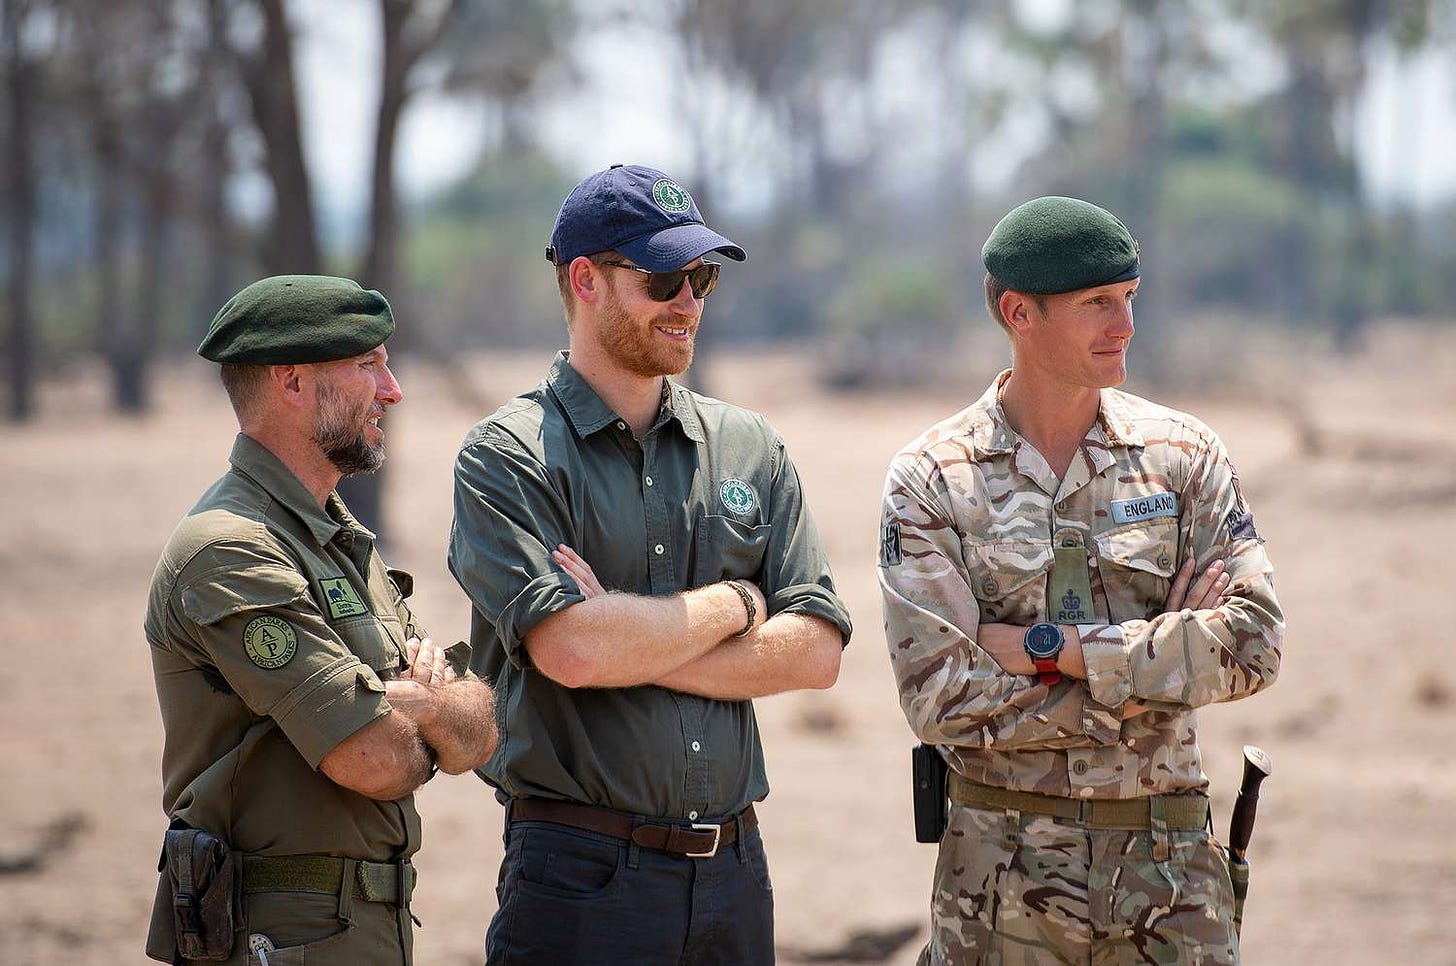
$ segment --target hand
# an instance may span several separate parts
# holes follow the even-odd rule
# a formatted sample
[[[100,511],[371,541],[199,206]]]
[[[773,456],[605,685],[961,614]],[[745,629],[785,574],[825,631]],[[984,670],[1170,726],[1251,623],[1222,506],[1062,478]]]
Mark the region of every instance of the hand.
[[[406,657],[408,666],[401,674],[398,680],[415,682],[427,686],[439,686],[454,680],[456,676],[443,651],[428,638],[422,640],[411,638],[406,645]]]
[[[1224,593],[1230,585],[1231,579],[1222,560],[1215,560],[1189,588],[1195,567],[1195,560],[1189,556],[1179,568],[1164,604],[1164,612],[1171,613],[1186,609],[1199,610],[1217,607],[1226,600]]]
[[[384,682],[386,699],[394,710],[404,715],[419,726],[428,727],[436,720],[437,708],[430,688],[416,680],[396,679]]]
[[[552,552],[552,557],[575,582],[583,596],[588,599],[603,595],[607,592],[596,577],[591,567],[571,548],[564,544],[559,544],[557,549]]]

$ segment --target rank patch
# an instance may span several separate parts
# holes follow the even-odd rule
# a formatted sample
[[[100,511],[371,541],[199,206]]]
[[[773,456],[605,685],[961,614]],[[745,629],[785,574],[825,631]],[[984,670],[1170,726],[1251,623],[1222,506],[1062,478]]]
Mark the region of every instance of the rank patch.
[[[898,522],[891,521],[883,524],[881,530],[879,565],[883,567],[898,566],[902,561],[900,533]]]
[[[368,610],[346,577],[322,578],[320,583],[328,605],[329,616],[332,620],[364,613]]]
[[[1129,523],[1164,517],[1176,518],[1178,514],[1176,495],[1170,492],[1159,492],[1136,498],[1111,502],[1111,511],[1113,520],[1118,523]]]
[[[750,484],[740,479],[733,478],[724,481],[720,487],[720,498],[724,506],[734,514],[745,515],[752,513],[758,506],[758,498],[755,490]]]
[[[255,665],[267,669],[275,669],[286,665],[295,655],[297,648],[296,634],[288,622],[269,614],[252,619],[246,627],[243,634],[244,647],[249,658]]]

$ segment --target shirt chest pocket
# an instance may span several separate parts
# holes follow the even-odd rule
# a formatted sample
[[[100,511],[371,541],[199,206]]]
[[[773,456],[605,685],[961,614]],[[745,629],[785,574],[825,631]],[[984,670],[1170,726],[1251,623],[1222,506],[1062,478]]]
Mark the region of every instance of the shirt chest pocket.
[[[743,578],[759,582],[763,560],[772,530],[772,524],[748,525],[722,515],[706,514],[699,520],[692,584],[696,587],[730,579]]]
[[[330,622],[331,626],[348,648],[383,679],[396,677],[403,664],[404,646],[404,632],[399,620],[391,614],[382,618],[367,612]]]
[[[980,606],[982,623],[1005,622],[1029,624],[1044,618],[1047,580],[1053,558],[1051,541],[999,541],[1001,542],[962,544],[972,591]]]
[[[1178,532],[1176,519],[1163,519],[1132,525],[1098,534],[1095,538],[1099,559],[1099,569],[1111,620],[1115,622],[1149,618],[1162,611],[1178,564],[1177,540]]]

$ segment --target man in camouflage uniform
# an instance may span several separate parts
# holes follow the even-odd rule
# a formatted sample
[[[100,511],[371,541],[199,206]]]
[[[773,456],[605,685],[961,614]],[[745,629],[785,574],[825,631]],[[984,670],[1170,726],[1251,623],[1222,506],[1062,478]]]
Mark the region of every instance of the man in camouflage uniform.
[[[184,518],[171,536],[155,574],[145,623],[164,726],[163,804],[172,823],[146,953],[177,964],[202,959],[263,966],[400,966],[411,961],[410,895],[421,826],[411,793],[438,768],[460,774],[486,761],[495,745],[491,691],[465,669],[468,646],[441,651],[419,628],[407,603],[413,581],[405,572],[386,569],[373,540],[333,491],[342,475],[376,469],[383,460],[382,416],[403,397],[382,348],[395,325],[385,298],[342,278],[286,276],[256,281],[223,306],[198,352],[222,366],[222,377],[240,424],[228,471]]]
[[[1195,729],[1198,706],[1245,697],[1272,682],[1278,672],[1283,625],[1269,561],[1219,437],[1195,418],[1120,391],[1139,275],[1138,246],[1112,214],[1072,198],[1040,198],[1016,208],[997,225],[984,249],[988,309],[1012,340],[1013,363],[973,405],[926,431],[892,460],[884,493],[880,574],[889,647],[905,714],[919,739],[936,746],[950,765],[951,809],[935,875],[932,938],[921,961],[937,964],[1237,963],[1231,888],[1221,847],[1207,834],[1208,808]]]

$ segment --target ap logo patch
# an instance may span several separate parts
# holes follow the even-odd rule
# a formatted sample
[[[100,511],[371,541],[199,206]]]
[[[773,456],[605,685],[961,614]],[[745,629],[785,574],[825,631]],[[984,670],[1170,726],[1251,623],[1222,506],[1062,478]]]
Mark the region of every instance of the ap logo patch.
[[[669,213],[676,214],[687,212],[692,204],[688,193],[674,182],[666,178],[658,180],[653,186],[652,195],[655,203],[663,210]]]
[[[329,616],[332,620],[364,613],[367,609],[346,577],[322,578],[320,583],[328,605]]]
[[[284,666],[293,658],[297,648],[297,640],[295,632],[287,622],[279,618],[266,615],[255,618],[247,624],[243,634],[244,647],[249,659],[256,665],[265,669],[274,669]]]
[[[745,515],[752,513],[758,506],[758,500],[756,492],[752,486],[743,480],[732,478],[723,482],[720,487],[720,498],[724,506],[734,514]]]

